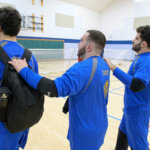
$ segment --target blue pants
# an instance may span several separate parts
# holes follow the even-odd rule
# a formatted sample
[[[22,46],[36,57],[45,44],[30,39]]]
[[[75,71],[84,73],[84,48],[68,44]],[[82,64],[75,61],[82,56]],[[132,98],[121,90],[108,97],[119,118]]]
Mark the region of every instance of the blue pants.
[[[11,133],[7,130],[2,122],[0,122],[0,150],[19,150],[19,147],[24,148],[26,144],[28,134],[28,130],[23,131],[21,132],[15,133]]]
[[[82,130],[78,128],[77,128],[74,130],[69,131],[68,133],[68,137],[67,137],[70,143],[70,146],[71,150],[99,150],[102,145],[104,141],[105,133],[106,135],[107,125],[105,128],[98,131],[97,129],[97,131],[91,130],[87,129],[89,130],[84,129]]]
[[[131,119],[127,119],[127,118],[124,114],[123,117],[119,128],[120,128],[121,131],[127,135],[129,146],[134,150],[148,150],[149,145],[148,142],[147,138],[148,136],[149,120],[150,119],[139,119],[141,120],[137,119],[133,120]]]

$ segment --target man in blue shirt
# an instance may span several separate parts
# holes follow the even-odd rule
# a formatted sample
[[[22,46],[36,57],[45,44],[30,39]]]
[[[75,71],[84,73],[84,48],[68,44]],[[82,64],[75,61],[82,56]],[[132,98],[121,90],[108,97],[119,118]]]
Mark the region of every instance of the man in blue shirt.
[[[121,82],[125,84],[124,106],[124,112],[122,120],[119,129],[117,142],[115,150],[127,150],[128,144],[129,142],[129,146],[134,150],[148,150],[149,145],[147,140],[148,134],[149,123],[150,113],[150,64],[150,25],[145,25],[147,26],[140,26],[137,30],[137,34],[134,40],[133,41],[133,49],[137,54],[136,58],[135,59],[131,65],[129,70],[127,74],[121,70],[110,62],[110,61],[106,59],[106,61],[113,73]]]
[[[9,62],[13,65],[23,78],[27,81],[29,85],[47,95],[52,97],[69,96],[69,120],[68,139],[70,143],[71,150],[99,150],[104,141],[105,134],[108,126],[107,114],[107,110],[106,106],[108,101],[109,75],[109,69],[107,65],[104,60],[100,57],[100,53],[101,53],[105,45],[106,41],[104,34],[99,31],[93,30],[88,30],[82,37],[79,44],[78,55],[83,61],[79,62],[75,64],[65,72],[62,76],[55,79],[54,81],[43,77],[36,74],[28,68],[25,60],[16,60]],[[93,74],[93,59],[97,59],[97,68]],[[94,75],[91,80],[91,74]],[[89,80],[91,81],[89,85]]]
[[[0,8],[0,46],[3,47],[3,48],[10,58],[21,58],[24,52],[24,48],[20,45],[17,42],[16,36],[18,35],[21,25],[21,17],[19,13],[16,9],[9,7],[4,7]],[[0,150],[19,150],[19,147],[24,148],[27,140],[28,133],[28,129],[24,131],[16,133],[10,133],[5,127],[4,123],[2,122],[0,122]],[[32,56],[30,61],[29,64],[33,69],[34,67],[34,71],[38,73],[38,66],[36,61],[34,57]],[[2,81],[3,77],[4,67],[5,67],[1,60],[0,61],[0,81]]]

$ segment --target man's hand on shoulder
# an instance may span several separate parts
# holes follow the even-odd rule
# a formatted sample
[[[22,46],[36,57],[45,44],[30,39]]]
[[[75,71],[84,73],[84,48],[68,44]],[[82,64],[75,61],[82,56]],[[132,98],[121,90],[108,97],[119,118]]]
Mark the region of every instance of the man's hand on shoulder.
[[[10,64],[15,68],[18,73],[25,67],[28,67],[26,60],[26,59],[21,60],[23,59],[12,59],[14,60],[7,62]]]
[[[114,71],[116,68],[116,66],[112,64],[112,62],[108,59],[104,58],[105,62],[106,62],[110,69],[110,70]]]

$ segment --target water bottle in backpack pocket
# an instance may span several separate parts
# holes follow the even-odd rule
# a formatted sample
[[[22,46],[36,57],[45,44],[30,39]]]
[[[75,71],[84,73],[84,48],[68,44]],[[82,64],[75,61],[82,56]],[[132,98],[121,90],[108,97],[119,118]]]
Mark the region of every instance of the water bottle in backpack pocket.
[[[6,120],[8,106],[8,102],[11,95],[11,91],[6,87],[1,87],[0,90],[0,114],[4,114],[2,115],[0,115],[0,121],[5,122]]]

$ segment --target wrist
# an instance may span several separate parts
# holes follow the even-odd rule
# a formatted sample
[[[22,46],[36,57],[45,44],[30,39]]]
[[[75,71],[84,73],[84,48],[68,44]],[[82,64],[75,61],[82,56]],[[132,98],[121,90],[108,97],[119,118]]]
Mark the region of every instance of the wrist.
[[[27,73],[27,71],[30,69],[27,67],[25,67],[19,70],[21,71],[17,72],[22,76]]]
[[[111,70],[114,71],[117,67],[114,65],[112,65]]]

